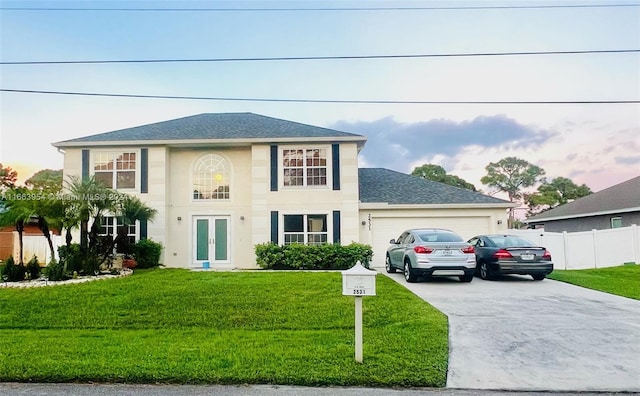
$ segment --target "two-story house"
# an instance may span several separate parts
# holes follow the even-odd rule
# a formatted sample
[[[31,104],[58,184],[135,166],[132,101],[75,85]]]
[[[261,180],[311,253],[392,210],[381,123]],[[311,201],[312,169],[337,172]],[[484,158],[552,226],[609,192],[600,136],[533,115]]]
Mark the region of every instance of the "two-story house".
[[[301,243],[371,243],[374,247],[374,264],[382,265],[387,242],[405,228],[417,224],[450,228],[466,234],[497,231],[506,225],[506,210],[511,203],[474,192],[432,182],[384,169],[358,169],[358,154],[366,142],[364,136],[248,113],[199,114],[198,115],[53,143],[64,155],[64,176],[93,177],[112,188],[135,195],[159,212],[153,222],[137,225],[129,230],[132,238],[151,238],[162,243],[164,247],[162,262],[169,267],[200,267],[207,261],[214,268],[255,268],[254,245],[270,241],[278,244]],[[103,229],[116,227],[114,218],[105,218]]]

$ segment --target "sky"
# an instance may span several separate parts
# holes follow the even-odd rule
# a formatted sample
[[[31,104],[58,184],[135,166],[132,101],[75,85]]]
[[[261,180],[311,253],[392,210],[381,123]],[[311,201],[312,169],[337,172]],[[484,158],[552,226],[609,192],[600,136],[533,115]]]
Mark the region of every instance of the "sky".
[[[50,145],[54,142],[202,113],[249,112],[365,135],[369,139],[358,160],[361,167],[383,167],[406,173],[425,163],[437,164],[490,194],[491,188],[479,182],[488,164],[507,157],[519,157],[544,169],[548,180],[563,176],[598,191],[640,175],[640,40],[640,1],[537,0],[469,1],[29,1],[0,0],[0,89],[15,90],[256,99],[305,99],[337,101],[436,102],[570,102],[631,101],[636,103],[537,104],[337,103],[157,99],[0,92],[0,162],[17,170],[22,181],[41,169],[62,169],[63,155]],[[310,57],[342,56],[471,54],[535,52],[607,51],[632,49],[636,52],[529,55],[416,57],[412,58],[145,63],[73,64],[5,64],[9,62]],[[95,10],[104,8],[151,8],[155,11]],[[16,7],[46,10],[11,10]],[[161,12],[159,8],[182,9]]]

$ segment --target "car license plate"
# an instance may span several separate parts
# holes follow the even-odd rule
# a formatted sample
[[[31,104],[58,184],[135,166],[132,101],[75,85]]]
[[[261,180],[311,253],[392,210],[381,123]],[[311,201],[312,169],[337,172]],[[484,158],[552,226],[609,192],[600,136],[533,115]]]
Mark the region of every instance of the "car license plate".
[[[535,256],[534,254],[522,254],[521,257],[522,260],[533,260]]]
[[[452,250],[448,249],[444,249],[446,250],[442,250],[442,255],[444,255],[448,256],[452,255]]]

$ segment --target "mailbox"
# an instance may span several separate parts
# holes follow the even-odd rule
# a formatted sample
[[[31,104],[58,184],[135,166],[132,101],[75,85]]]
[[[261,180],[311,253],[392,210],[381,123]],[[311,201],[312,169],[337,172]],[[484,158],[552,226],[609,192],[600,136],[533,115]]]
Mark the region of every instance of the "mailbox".
[[[376,279],[377,271],[369,270],[364,267],[358,262],[358,263],[348,270],[342,271],[342,277],[343,295],[356,296],[376,296]]]

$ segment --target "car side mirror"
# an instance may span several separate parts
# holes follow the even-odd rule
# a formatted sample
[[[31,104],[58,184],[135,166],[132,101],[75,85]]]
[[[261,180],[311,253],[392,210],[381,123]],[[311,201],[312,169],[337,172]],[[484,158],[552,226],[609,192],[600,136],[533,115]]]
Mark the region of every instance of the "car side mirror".
[[[396,243],[395,239],[392,239],[388,242],[391,244],[396,244]]]

